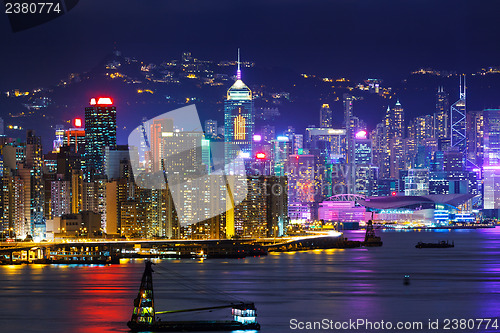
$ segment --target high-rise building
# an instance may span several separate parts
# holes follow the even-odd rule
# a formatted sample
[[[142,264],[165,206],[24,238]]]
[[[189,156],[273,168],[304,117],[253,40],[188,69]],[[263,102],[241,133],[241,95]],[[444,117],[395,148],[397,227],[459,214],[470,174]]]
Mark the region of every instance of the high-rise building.
[[[116,109],[111,98],[107,97],[91,98],[90,107],[85,107],[85,164],[84,168],[85,172],[85,181],[90,181],[95,177],[104,175],[104,150],[106,146],[114,148],[116,145]]]
[[[304,147],[303,138],[303,134],[296,134],[294,135],[293,136],[293,145],[292,150],[293,148],[293,154],[298,154],[302,152]]]
[[[55,152],[59,152],[60,147],[62,147],[64,143],[64,125],[56,125],[55,128],[55,138],[53,141],[53,151]]]
[[[353,111],[353,101],[356,99],[352,95],[345,93],[343,95],[344,117],[344,124],[346,131],[346,162],[351,164],[353,159],[354,153],[354,135],[355,131],[353,121],[352,123]]]
[[[238,55],[238,64],[237,79],[227,92],[227,98],[225,101],[224,125],[225,149],[225,154],[226,164],[237,156],[248,157],[252,156],[252,149],[254,129],[254,115],[252,93],[250,89],[241,79],[240,61]]]
[[[172,119],[164,118],[159,119],[154,119],[150,129],[151,130],[150,147],[151,151],[149,154],[151,161],[149,161],[153,172],[161,171],[161,164],[163,157],[162,155],[164,147],[165,139],[162,135],[167,135],[172,136],[174,132],[174,125]]]
[[[275,126],[269,125],[265,125],[261,127],[261,137],[263,142],[266,143],[271,143],[276,137],[276,130]]]
[[[467,126],[467,159],[473,164],[474,168],[479,168],[483,163],[483,149],[484,144],[483,140],[484,132],[484,124],[483,111],[469,111],[466,116]]]
[[[204,132],[205,130],[205,136],[209,138],[212,137],[216,137],[218,133],[217,132],[217,121],[215,120],[210,119],[205,121],[205,127]]]
[[[388,107],[384,121],[384,147],[383,162],[381,166],[381,178],[399,178],[399,171],[404,170],[405,169],[404,138],[404,110],[401,104],[398,100],[393,108]]]
[[[235,230],[237,235],[250,238],[279,236],[283,235],[288,220],[287,215],[287,177],[263,176],[254,177],[250,176],[247,180],[247,184],[248,190],[246,198],[234,208],[235,220]]]
[[[352,95],[345,93],[344,95],[343,93],[343,97],[344,117],[344,122],[345,126],[349,126],[347,125],[350,124],[350,119],[353,115],[353,104],[354,98]]]
[[[385,132],[384,123],[379,123],[374,130],[372,130],[370,137],[372,141],[372,146],[373,164],[380,169],[383,164],[385,151],[384,148],[384,134]]]
[[[76,119],[74,123],[75,123],[75,127],[69,129],[65,131],[64,146],[69,146],[74,153],[83,154],[85,149],[85,131],[82,127],[81,119]]]
[[[436,96],[436,109],[434,119],[434,135],[437,139],[441,139],[448,138],[450,129],[449,124],[449,118],[448,114],[449,106],[449,102],[448,93],[444,91],[443,87],[439,87]]]
[[[44,182],[42,177],[43,161],[43,157],[41,137],[34,135],[34,131],[28,129],[27,133],[26,144],[26,156],[25,163],[19,166],[19,171],[25,186],[25,215],[33,228],[31,235],[40,239],[44,239],[45,231],[44,200]]]
[[[51,213],[48,219],[52,219],[67,214],[71,214],[71,182],[67,180],[61,179],[57,179],[50,182],[51,209]]]
[[[322,191],[324,175],[324,168],[320,162],[319,156],[311,155],[290,155],[287,168],[288,172],[288,191],[289,217],[293,220],[310,220],[316,218],[315,204],[323,199],[323,191]]]
[[[407,175],[404,180],[405,184],[405,196],[420,196],[429,194],[429,169],[409,169]]]
[[[466,142],[466,91],[465,76],[463,76],[463,85],[462,82],[462,76],[460,76],[460,85],[459,100],[452,105],[451,108],[450,119],[451,117],[451,147],[455,148],[464,155],[465,160],[467,147]]]
[[[483,166],[484,174],[484,205],[485,215],[492,217],[499,218],[500,216],[500,109],[487,109],[483,111],[484,121],[484,162]]]
[[[411,121],[409,126],[408,137],[415,139],[417,145],[421,145],[423,140],[434,137],[434,117],[431,115],[427,115],[423,116],[417,117]]]
[[[130,163],[129,147],[126,145],[119,145],[114,148],[110,147],[105,147],[104,164],[105,174],[108,180],[122,178],[122,163]]]
[[[361,131],[356,134],[355,141],[355,151],[354,160],[356,165],[368,165],[372,164],[373,160],[372,148],[372,144],[371,140],[367,138],[367,135],[365,131]]]
[[[323,104],[320,110],[320,127],[323,128],[332,128],[333,126],[333,118],[332,111],[330,108],[329,104]]]

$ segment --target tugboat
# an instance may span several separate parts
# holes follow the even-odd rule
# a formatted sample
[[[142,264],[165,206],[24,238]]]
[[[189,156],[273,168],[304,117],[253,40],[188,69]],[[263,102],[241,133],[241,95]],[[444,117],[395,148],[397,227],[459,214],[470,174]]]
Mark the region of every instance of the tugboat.
[[[373,226],[372,220],[369,220],[367,224],[366,229],[365,239],[362,243],[363,246],[372,247],[378,246],[382,246],[383,242],[381,241],[381,237],[376,236]]]
[[[437,243],[428,243],[418,242],[416,246],[414,247],[419,248],[450,248],[454,247],[454,242],[453,240],[451,244],[447,241],[440,241]]]
[[[156,312],[154,306],[154,299],[152,275],[153,271],[152,267],[153,263],[146,260],[146,266],[143,274],[139,291],[137,296],[134,301],[134,308],[131,319],[126,325],[134,332],[149,332],[210,331],[256,330],[260,330],[260,326],[256,320],[256,309],[253,303],[235,303],[219,306],[191,309],[163,311]],[[157,315],[162,314],[220,309],[222,308],[232,308],[233,320],[223,321],[213,321],[209,320],[201,321],[164,321],[157,319]]]

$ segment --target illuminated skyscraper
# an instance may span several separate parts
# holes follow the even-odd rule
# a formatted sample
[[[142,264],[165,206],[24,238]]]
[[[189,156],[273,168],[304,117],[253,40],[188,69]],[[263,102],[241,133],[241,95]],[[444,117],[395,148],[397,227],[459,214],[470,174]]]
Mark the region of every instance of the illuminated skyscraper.
[[[485,215],[500,218],[500,109],[487,109],[483,111],[484,121],[484,163],[483,167],[484,171],[484,203]]]
[[[398,99],[396,105],[392,109],[388,106],[386,113],[384,124],[384,150],[382,168],[381,172],[382,178],[399,178],[399,173],[404,167],[405,158],[404,157],[404,111]]]
[[[174,129],[173,119],[164,118],[166,119],[157,119],[153,120],[153,124],[151,126],[151,132],[150,145],[151,150],[150,154],[151,158],[151,163],[152,171],[155,172],[161,170],[162,152],[164,145],[165,141],[163,137],[163,133],[170,133],[167,135],[173,135]]]
[[[82,127],[82,121],[80,118],[76,118],[73,122],[74,127],[69,129],[65,131],[64,136],[65,136],[64,141],[64,146],[70,146],[73,152],[81,154],[84,152],[85,144],[85,131]]]
[[[62,147],[64,143],[64,126],[62,125],[56,125],[55,128],[55,138],[53,141],[53,151],[55,152],[59,152],[61,146]]]
[[[451,146],[456,148],[465,156],[467,148],[466,141],[466,92],[465,75],[463,78],[463,85],[462,82],[462,76],[460,76],[460,97],[458,101],[454,103],[451,107]]]
[[[19,168],[20,174],[24,181],[25,187],[25,217],[27,217],[34,229],[32,235],[43,240],[45,232],[44,199],[44,182],[42,178],[43,158],[41,137],[34,135],[34,131],[28,129],[27,133],[26,144],[26,159],[24,165]]]
[[[225,127],[224,131],[225,139],[225,160],[229,161],[239,155],[245,157],[250,157],[252,154],[252,139],[254,131],[254,115],[252,93],[249,87],[245,85],[241,79],[240,61],[238,56],[238,64],[237,79],[227,92],[227,98],[225,102]]]
[[[449,137],[449,129],[450,131],[448,114],[449,104],[448,94],[444,91],[443,87],[439,87],[436,96],[436,110],[434,120],[434,136],[438,139],[443,139]]]
[[[417,145],[421,145],[425,139],[433,138],[433,125],[434,121],[433,116],[429,115],[424,116],[416,117],[410,122],[408,134],[409,137],[414,138]]]
[[[320,127],[323,128],[332,128],[333,126],[333,120],[332,111],[330,108],[329,104],[323,104],[320,110]]]
[[[349,163],[353,162],[354,150],[354,135],[355,129],[354,131],[352,122],[353,110],[353,105],[354,97],[346,93],[343,95],[344,117],[344,124],[346,131],[346,162]]]
[[[484,125],[483,111],[469,111],[466,116],[467,126],[467,159],[476,167],[474,168],[480,167],[483,163],[483,150],[484,144],[483,140],[484,132]]]
[[[106,146],[116,148],[116,108],[113,104],[111,98],[102,97],[100,98],[92,98],[90,103],[91,107],[85,107],[85,181],[89,181],[93,178],[104,174],[104,149]]]

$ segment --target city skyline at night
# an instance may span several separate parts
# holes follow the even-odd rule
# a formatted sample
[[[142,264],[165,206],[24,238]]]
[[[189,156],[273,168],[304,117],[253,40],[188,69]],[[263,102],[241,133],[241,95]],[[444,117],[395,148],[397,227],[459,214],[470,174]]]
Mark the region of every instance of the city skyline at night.
[[[500,26],[496,23],[500,7],[498,0],[305,0],[203,1],[59,0],[55,2],[5,1],[0,20],[0,274],[2,283],[0,324],[4,332],[102,332],[219,331],[276,333],[305,332],[499,332],[500,284]]]
[[[197,229],[204,230],[200,237],[250,236],[285,235],[290,228],[306,228],[326,213],[320,213],[319,207],[338,195],[350,194],[371,197],[394,195],[418,196],[472,194],[448,213],[458,211],[468,223],[498,216],[498,192],[495,175],[496,152],[492,138],[496,138],[496,108],[467,113],[464,92],[452,106],[442,85],[435,90],[435,113],[408,120],[400,99],[392,100],[379,124],[371,130],[357,112],[356,105],[360,98],[345,92],[342,97],[343,121],[334,121],[334,113],[326,103],[316,110],[317,127],[295,128],[285,123],[286,131],[276,131],[276,121],[268,116],[269,111],[255,111],[253,102],[259,99],[242,80],[242,72],[238,59],[233,84],[228,81],[223,125],[216,127],[219,122],[215,119],[205,122],[205,136],[187,132],[170,118],[154,120],[148,128],[149,140],[134,147],[116,146],[116,119],[120,116],[111,97],[94,97],[85,109],[85,120],[75,118],[71,125],[82,128],[56,127],[53,151],[35,160],[38,166],[31,163],[33,134],[28,134],[26,144],[4,137],[3,159],[10,168],[3,173],[14,185],[3,189],[9,193],[19,186],[29,193],[37,202],[20,200],[13,206],[25,215],[10,214],[2,216],[4,233],[12,229],[18,234],[36,235],[38,239],[44,239],[46,220],[53,227],[53,219],[89,211],[100,216],[100,224],[91,228],[94,236],[113,234],[130,237],[193,237]],[[192,220],[196,204],[189,196],[179,201],[170,189],[141,188],[141,183],[134,183],[131,163],[137,151],[144,150],[144,158],[133,172],[165,172],[179,170],[194,174],[203,169],[210,171],[217,155],[213,150],[218,143],[223,143],[226,164],[236,157],[243,159],[249,176],[257,176],[248,180],[247,199],[225,213],[188,227],[179,221]],[[177,149],[184,150],[190,146],[203,148],[200,152],[186,155],[181,165],[174,161],[162,160],[162,156],[175,156]],[[254,212],[256,202],[267,195],[268,186],[280,188],[278,204],[264,200],[261,207]],[[418,224],[440,225],[442,219],[432,214],[426,217],[402,215]],[[258,222],[258,212],[263,210],[272,216],[273,223]],[[367,88],[373,94],[384,95],[383,88],[371,81]],[[33,173],[28,183],[40,184],[27,188],[23,170],[27,168]],[[366,222],[365,216],[346,217],[345,222]],[[36,152],[41,155],[42,141],[38,136]],[[460,90],[466,91],[465,79],[460,78]],[[78,229],[74,235],[63,233],[63,237],[81,235]],[[43,189],[42,179],[45,185],[45,195],[39,195]],[[228,205],[231,197],[218,205]],[[183,61],[189,66],[190,54]],[[283,194],[288,202],[283,209]],[[485,150],[476,150],[483,145],[483,135]],[[367,209],[367,214],[374,214],[373,210]],[[57,236],[51,228],[52,237]]]

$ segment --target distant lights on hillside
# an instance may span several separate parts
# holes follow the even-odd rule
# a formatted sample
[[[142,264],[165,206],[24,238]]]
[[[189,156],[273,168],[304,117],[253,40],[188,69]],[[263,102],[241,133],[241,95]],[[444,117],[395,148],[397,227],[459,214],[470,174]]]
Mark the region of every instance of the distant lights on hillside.
[[[111,105],[113,104],[113,100],[109,97],[101,97],[97,98],[91,98],[90,103],[90,105]]]

